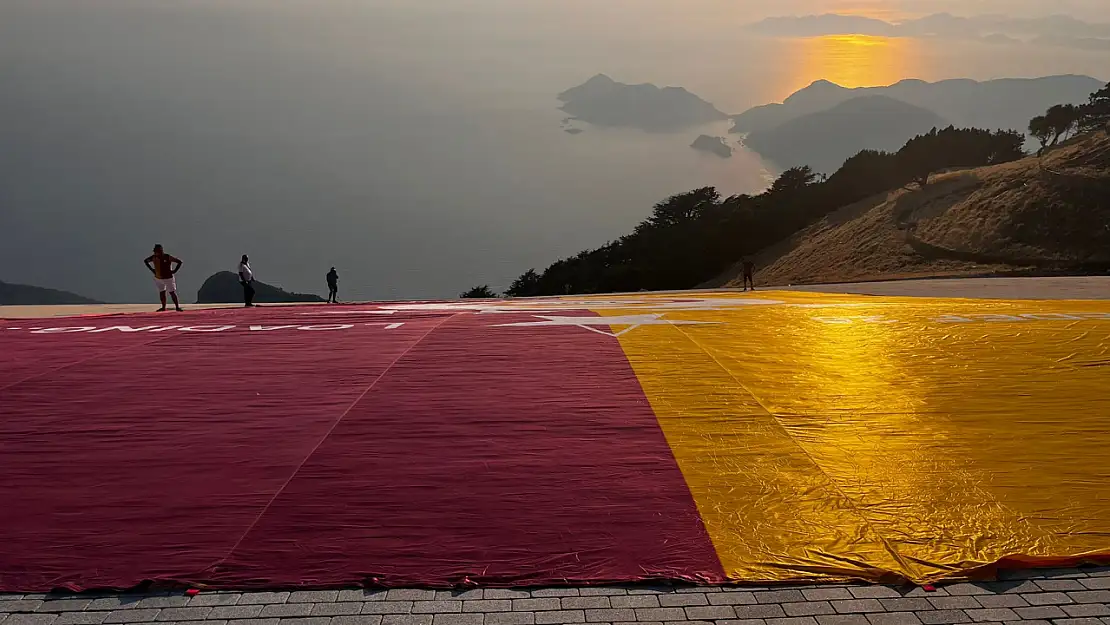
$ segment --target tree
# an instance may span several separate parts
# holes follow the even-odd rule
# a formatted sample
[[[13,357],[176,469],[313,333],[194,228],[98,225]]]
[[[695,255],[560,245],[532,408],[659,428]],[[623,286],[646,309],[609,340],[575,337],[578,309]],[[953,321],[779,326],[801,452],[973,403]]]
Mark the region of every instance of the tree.
[[[1110,83],[1107,86],[1091,95],[1088,103],[1079,108],[1080,117],[1079,124],[1080,130],[1087,132],[1096,130],[1110,123]]]
[[[489,288],[488,284],[474,287],[467,291],[460,294],[460,298],[467,299],[493,299],[499,296]]]
[[[1045,115],[1045,122],[1053,135],[1051,145],[1056,145],[1061,137],[1067,138],[1071,131],[1075,129],[1080,120],[1080,108],[1071,104],[1062,104],[1050,107]]]
[[[819,177],[809,166],[800,166],[791,168],[782,173],[775,181],[772,185],[769,191],[772,194],[779,194],[799,191],[815,183]]]
[[[1041,115],[1033,118],[1029,124],[1029,134],[1035,138],[1040,144],[1042,152],[1047,147],[1053,135],[1053,131],[1045,115]]]
[[[540,277],[534,268],[527,271],[519,277],[515,279],[507,290],[506,295],[514,297],[526,297],[538,295],[540,292]]]

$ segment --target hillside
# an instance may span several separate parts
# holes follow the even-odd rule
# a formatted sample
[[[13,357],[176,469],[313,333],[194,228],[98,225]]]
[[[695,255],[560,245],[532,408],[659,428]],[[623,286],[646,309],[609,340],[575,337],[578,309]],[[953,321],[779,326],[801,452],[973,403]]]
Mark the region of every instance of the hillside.
[[[72,293],[64,291],[27,285],[0,282],[0,305],[53,305],[76,304],[97,304],[101,302]]]
[[[1029,119],[1044,112],[1050,106],[1062,103],[1080,104],[1087,101],[1089,94],[1101,88],[1106,83],[1087,76],[1064,75],[1030,79],[1000,79],[981,82],[965,79],[945,80],[932,83],[919,80],[904,80],[889,86],[848,89],[822,79],[795,93],[781,103],[756,107],[733,117],[733,133],[749,133],[769,130],[797,118],[829,109],[854,98],[869,96],[885,96],[929,110],[955,125],[988,129],[1025,129]]]
[[[1110,137],[1102,132],[1077,138],[1050,151],[1041,159],[1032,157],[1001,165],[937,174],[926,188],[904,188],[859,202],[831,214],[787,240],[763,250],[756,258],[758,282],[764,286],[936,275],[967,275],[1015,272],[1104,272],[1110,268],[1110,147]],[[741,280],[735,267],[708,285],[737,286]]]
[[[830,109],[798,117],[768,130],[753,132],[745,138],[744,144],[784,169],[809,164],[815,171],[831,173],[840,167],[846,159],[866,149],[896,152],[910,139],[933,129],[946,127],[949,123],[931,111],[886,96],[872,95],[852,99],[837,105]]]
[[[235,303],[243,301],[243,290],[237,274],[229,271],[223,271],[210,276],[203,284],[198,292],[197,303],[201,304],[210,303]],[[261,282],[255,280],[254,285],[256,293],[254,301],[260,303],[324,302],[325,300],[317,295],[288,292],[278,287]]]

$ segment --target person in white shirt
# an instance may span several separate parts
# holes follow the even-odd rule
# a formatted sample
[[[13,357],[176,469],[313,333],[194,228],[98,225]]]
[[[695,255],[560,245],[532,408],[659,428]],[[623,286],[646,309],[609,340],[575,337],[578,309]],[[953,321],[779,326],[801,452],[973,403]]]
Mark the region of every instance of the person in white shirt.
[[[248,255],[243,255],[238,268],[238,274],[244,290],[244,297],[245,307],[254,307],[253,300],[255,295],[255,291],[253,287],[254,276],[249,263]]]

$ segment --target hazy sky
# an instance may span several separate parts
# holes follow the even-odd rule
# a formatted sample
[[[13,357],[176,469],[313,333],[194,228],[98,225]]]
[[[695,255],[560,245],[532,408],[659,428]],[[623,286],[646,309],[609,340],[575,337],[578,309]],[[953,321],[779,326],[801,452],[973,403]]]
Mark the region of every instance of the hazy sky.
[[[664,197],[710,183],[729,193],[761,191],[771,173],[749,152],[726,161],[689,150],[693,136],[591,130],[573,137],[562,132],[555,94],[602,71],[621,81],[685,86],[730,113],[779,99],[821,77],[854,86],[917,78],[988,78],[1069,73],[1106,74],[1107,53],[1050,48],[1017,49],[951,42],[758,41],[746,37],[741,26],[765,17],[793,13],[850,12],[893,20],[943,10],[967,14],[992,11],[1031,16],[1060,13],[1110,22],[1108,0],[773,0],[0,0],[0,280],[51,286],[109,300],[150,301],[154,293],[140,261],[157,241],[187,260],[180,281],[185,300],[192,301],[201,281],[216,270],[233,270],[240,254],[250,253],[260,279],[298,290],[323,291],[323,275],[332,264],[339,268],[343,295],[361,298],[449,296],[481,282],[501,289],[516,275],[626,233]]]

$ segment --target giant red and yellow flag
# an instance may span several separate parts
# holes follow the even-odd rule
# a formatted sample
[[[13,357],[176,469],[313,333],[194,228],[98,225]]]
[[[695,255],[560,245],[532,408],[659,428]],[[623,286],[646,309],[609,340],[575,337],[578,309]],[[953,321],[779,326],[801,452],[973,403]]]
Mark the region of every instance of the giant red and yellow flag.
[[[721,293],[292,307],[5,322],[0,327],[0,516],[7,547],[0,552],[0,591],[131,586],[148,579],[225,587],[601,583],[653,579],[754,582],[856,578],[922,582],[987,574],[991,567],[1073,563],[1110,558],[1110,375],[1110,302],[909,299],[771,292],[756,294]]]

